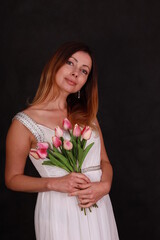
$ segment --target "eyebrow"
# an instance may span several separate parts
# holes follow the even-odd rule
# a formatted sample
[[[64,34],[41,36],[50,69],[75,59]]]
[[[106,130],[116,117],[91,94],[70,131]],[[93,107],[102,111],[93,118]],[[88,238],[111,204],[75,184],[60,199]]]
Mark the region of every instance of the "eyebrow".
[[[77,63],[79,61],[74,57],[72,56],[69,58],[73,58]],[[81,66],[85,66],[86,67],[90,70],[89,66],[84,64]]]

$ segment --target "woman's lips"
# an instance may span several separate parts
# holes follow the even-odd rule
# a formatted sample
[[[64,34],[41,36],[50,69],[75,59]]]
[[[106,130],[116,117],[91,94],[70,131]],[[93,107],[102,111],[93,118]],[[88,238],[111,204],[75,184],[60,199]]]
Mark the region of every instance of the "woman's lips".
[[[68,84],[72,86],[75,86],[77,84],[75,82],[67,78],[65,78]]]

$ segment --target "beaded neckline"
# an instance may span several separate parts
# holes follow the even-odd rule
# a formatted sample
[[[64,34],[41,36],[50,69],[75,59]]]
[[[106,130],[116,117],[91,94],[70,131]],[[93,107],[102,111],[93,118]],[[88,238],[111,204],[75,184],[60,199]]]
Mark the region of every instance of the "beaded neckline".
[[[39,125],[40,124],[38,124],[30,117],[25,113],[24,112],[20,112],[18,113],[14,116],[13,120],[16,119],[20,121],[24,126],[26,126],[35,137],[38,143],[39,142],[43,142],[44,140],[44,134]]]

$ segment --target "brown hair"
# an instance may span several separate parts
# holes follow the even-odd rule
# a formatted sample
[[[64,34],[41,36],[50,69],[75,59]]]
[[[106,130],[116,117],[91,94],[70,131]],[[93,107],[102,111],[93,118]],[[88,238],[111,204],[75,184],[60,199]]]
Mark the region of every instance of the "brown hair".
[[[47,63],[42,72],[38,89],[31,105],[35,105],[43,102],[48,96],[51,90],[53,90],[53,94],[52,99],[56,99],[58,95],[58,90],[56,85],[54,81],[56,73],[62,65],[64,65],[71,55],[78,51],[82,51],[88,53],[92,60],[92,67],[87,80],[83,87],[81,89],[81,93],[80,100],[77,96],[77,93],[70,94],[67,98],[67,103],[68,117],[73,124],[78,123],[76,124],[83,125],[89,125],[93,126],[93,122],[96,118],[98,107],[98,98],[97,75],[97,69],[94,56],[88,46],[83,43],[77,42],[68,42],[60,46],[55,53],[48,63]]]

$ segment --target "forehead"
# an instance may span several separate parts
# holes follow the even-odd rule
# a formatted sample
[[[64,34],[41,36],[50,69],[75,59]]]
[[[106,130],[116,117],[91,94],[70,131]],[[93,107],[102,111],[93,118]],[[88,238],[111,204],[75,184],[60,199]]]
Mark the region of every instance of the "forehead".
[[[91,68],[92,64],[92,60],[89,54],[85,52],[81,51],[77,51],[79,52],[76,52],[70,56],[76,59],[78,63],[82,65],[86,65]]]

